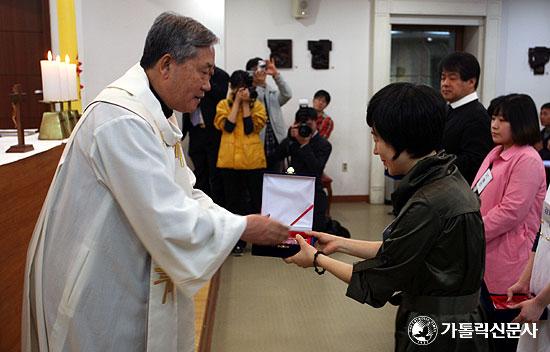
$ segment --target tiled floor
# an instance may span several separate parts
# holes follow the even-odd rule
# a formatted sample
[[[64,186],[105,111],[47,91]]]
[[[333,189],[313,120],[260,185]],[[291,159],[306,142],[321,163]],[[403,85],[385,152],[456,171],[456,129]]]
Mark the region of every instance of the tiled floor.
[[[221,282],[218,299],[212,345],[212,352],[252,351],[256,352],[285,351],[314,352],[393,351],[394,320],[396,308],[390,305],[377,309],[359,303],[345,296],[347,285],[329,274],[318,276],[313,270],[285,264],[281,259],[251,256],[248,251],[243,257],[229,257],[222,269]],[[333,218],[337,219],[350,230],[353,238],[379,240],[383,229],[393,218],[389,213],[391,207],[370,205],[366,203],[335,203],[331,209]],[[355,258],[343,255],[334,256],[351,263]]]

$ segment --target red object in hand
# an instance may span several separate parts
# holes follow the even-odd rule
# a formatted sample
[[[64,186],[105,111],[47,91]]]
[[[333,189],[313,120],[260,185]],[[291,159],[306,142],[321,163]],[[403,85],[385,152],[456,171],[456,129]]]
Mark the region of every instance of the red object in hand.
[[[510,307],[520,303],[526,300],[531,299],[525,294],[521,294],[517,295],[514,295],[510,301],[508,303],[508,296],[506,295],[491,295],[491,299],[496,310],[497,309],[510,309]]]
[[[303,237],[308,244],[313,245],[314,245],[316,239],[315,237],[306,235],[306,233],[302,231],[295,231],[289,230],[289,238],[285,241],[282,243],[289,244],[297,244],[296,237],[296,235],[299,235]]]

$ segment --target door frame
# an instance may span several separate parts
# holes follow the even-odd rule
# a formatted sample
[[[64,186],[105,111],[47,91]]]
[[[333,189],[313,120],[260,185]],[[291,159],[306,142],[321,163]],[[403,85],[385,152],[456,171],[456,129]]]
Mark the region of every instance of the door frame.
[[[481,75],[478,90],[481,102],[487,105],[496,93],[496,88],[498,61],[498,55],[500,47],[500,26],[502,18],[502,0],[467,0],[461,1],[429,0],[371,0],[371,15],[369,81],[369,98],[390,82],[391,44],[391,28],[393,24],[428,25],[443,25],[464,26],[471,29],[465,37],[464,49],[475,55],[480,63],[481,69]],[[385,196],[384,191],[384,167],[380,160],[371,153],[370,158],[369,197],[371,204],[383,204]],[[369,137],[372,149],[374,144]]]

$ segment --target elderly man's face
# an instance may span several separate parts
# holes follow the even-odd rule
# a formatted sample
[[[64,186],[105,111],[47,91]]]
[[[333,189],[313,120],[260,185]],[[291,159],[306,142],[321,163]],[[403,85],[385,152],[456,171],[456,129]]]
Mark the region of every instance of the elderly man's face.
[[[214,60],[215,56],[213,46],[206,48],[199,48],[197,54],[194,58],[189,59],[180,64],[172,60],[169,76],[167,83],[166,97],[163,97],[167,105],[173,109],[182,112],[191,112],[195,110],[206,92],[211,89],[210,83],[210,79],[214,71]]]

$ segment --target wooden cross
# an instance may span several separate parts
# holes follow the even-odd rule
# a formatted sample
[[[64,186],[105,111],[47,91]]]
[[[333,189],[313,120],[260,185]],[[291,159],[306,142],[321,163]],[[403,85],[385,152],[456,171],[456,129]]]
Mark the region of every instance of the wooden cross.
[[[21,84],[17,83],[12,88],[12,92],[10,95],[11,99],[12,111],[12,120],[14,123],[17,130],[18,141],[18,145],[12,145],[5,153],[22,153],[34,150],[33,144],[26,145],[24,139],[24,130],[21,121],[20,105],[23,98],[26,94],[21,91]]]

